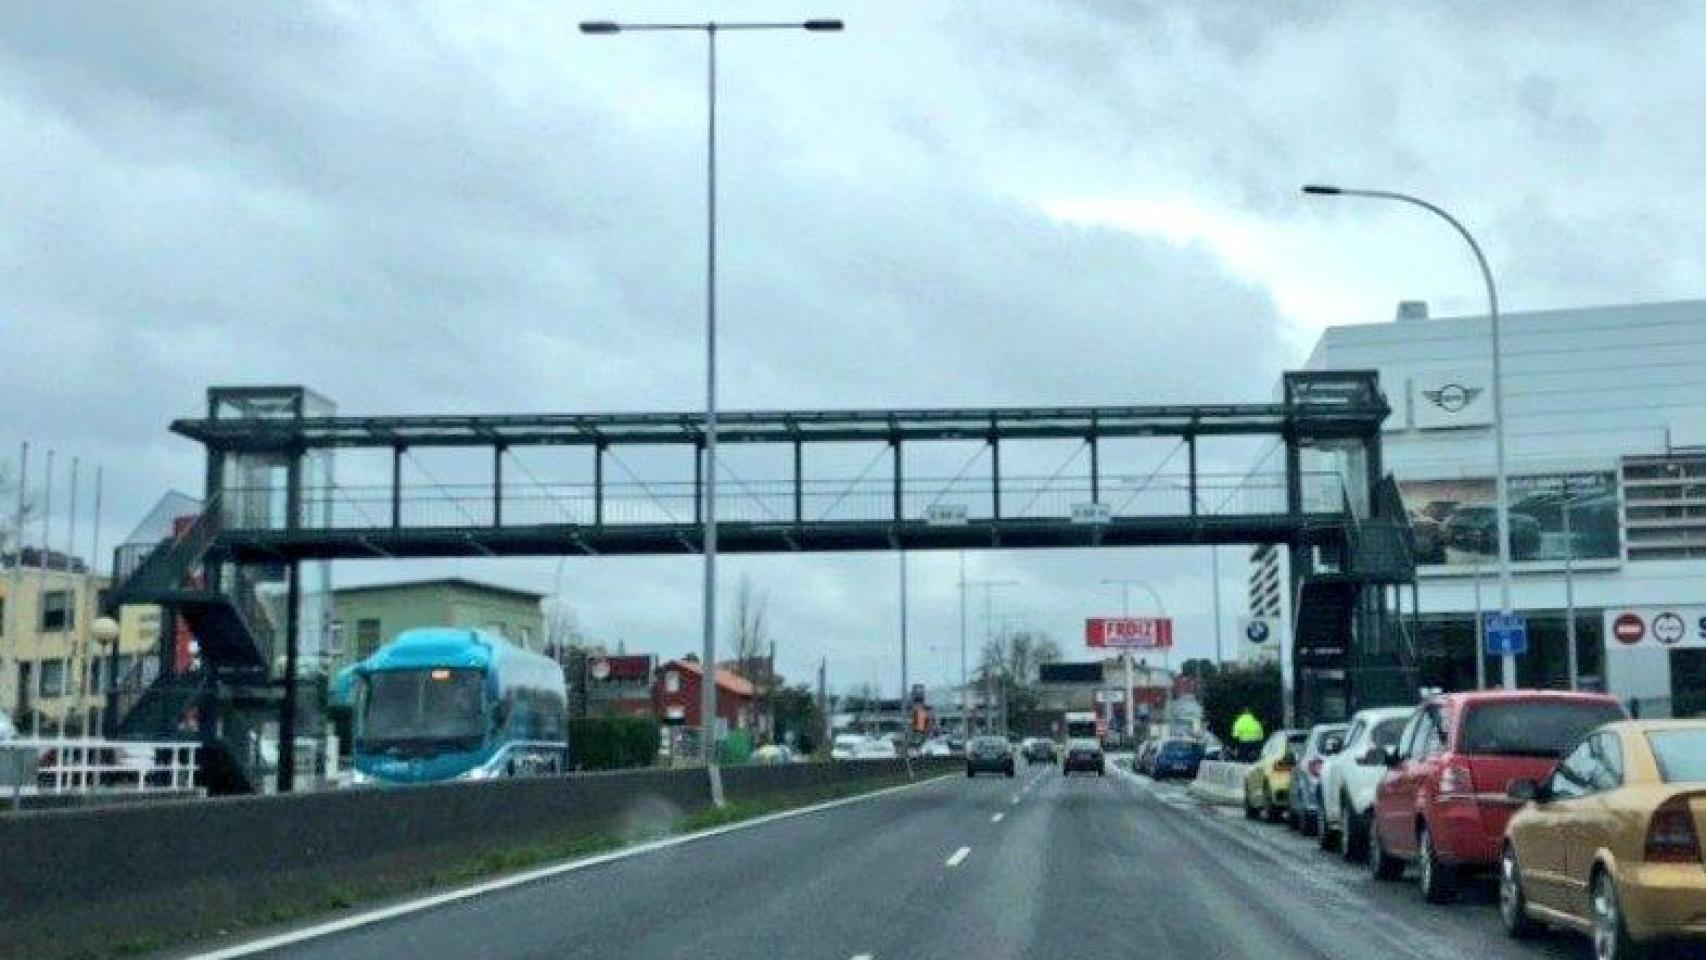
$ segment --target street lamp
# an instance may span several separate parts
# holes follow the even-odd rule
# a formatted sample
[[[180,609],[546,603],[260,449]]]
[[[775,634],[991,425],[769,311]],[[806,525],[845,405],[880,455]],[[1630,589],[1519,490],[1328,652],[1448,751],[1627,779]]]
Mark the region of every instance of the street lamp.
[[[118,706],[117,670],[119,649],[120,625],[113,617],[103,616],[94,620],[91,626],[92,637],[98,646],[107,648],[108,662],[106,686],[106,706],[103,727],[105,736],[109,739],[117,738]]]
[[[1301,187],[1304,194],[1319,196],[1344,196],[1397,201],[1422,208],[1445,220],[1467,243],[1476,260],[1486,286],[1491,336],[1492,380],[1495,451],[1495,480],[1497,551],[1501,615],[1507,619],[1513,612],[1511,560],[1506,463],[1506,429],[1503,404],[1500,322],[1496,287],[1492,273],[1481,248],[1470,232],[1447,211],[1425,200],[1409,195],[1390,191],[1343,188],[1327,185],[1311,184]],[[1502,656],[1502,685],[1508,690],[1517,686],[1515,655],[1507,653]],[[1483,651],[1477,650],[1477,659]]]
[[[704,561],[703,614],[703,643],[704,681],[701,685],[701,746],[703,762],[712,769],[713,796],[721,805],[721,790],[714,766],[717,692],[715,646],[716,598],[715,566],[717,545],[716,502],[717,459],[716,350],[716,36],[722,31],[799,30],[818,32],[842,31],[844,23],[836,18],[786,22],[623,23],[612,21],[583,21],[578,28],[587,35],[613,35],[626,32],[703,31],[707,41],[707,111],[706,358],[705,492],[702,534]]]

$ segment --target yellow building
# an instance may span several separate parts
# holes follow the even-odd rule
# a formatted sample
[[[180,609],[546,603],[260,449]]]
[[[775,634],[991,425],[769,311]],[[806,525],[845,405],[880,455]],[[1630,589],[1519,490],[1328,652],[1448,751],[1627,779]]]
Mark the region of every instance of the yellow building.
[[[57,735],[63,727],[67,733],[100,732],[108,687],[111,650],[95,643],[92,626],[99,613],[100,594],[108,585],[107,577],[70,570],[15,567],[0,571],[0,709],[12,717],[21,734]],[[126,607],[120,621],[118,677],[122,678],[146,668],[156,652],[161,630],[161,612],[157,607]]]

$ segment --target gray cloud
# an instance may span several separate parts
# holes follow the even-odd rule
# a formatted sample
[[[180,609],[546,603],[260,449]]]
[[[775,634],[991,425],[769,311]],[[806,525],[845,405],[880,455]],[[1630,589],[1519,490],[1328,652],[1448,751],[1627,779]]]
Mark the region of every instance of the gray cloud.
[[[1301,206],[1295,184],[1321,175],[1408,187],[1446,197],[1483,229],[1514,305],[1597,302],[1698,292],[1706,201],[1695,170],[1701,134],[1678,119],[1703,106],[1685,6],[1623,10],[1466,4],[1439,8],[1089,4],[921,8],[860,4],[845,36],[730,41],[724,49],[723,237],[724,402],[749,407],[1213,401],[1266,398],[1279,369],[1302,358],[1293,334],[1323,322],[1276,307],[1301,284],[1352,286],[1362,317],[1381,319],[1400,295],[1451,303],[1474,286],[1450,240],[1379,210]],[[581,39],[558,4],[518,2],[478,7],[5,5],[0,69],[0,328],[11,347],[0,392],[0,456],[25,438],[107,465],[108,543],[165,488],[199,486],[199,451],[164,432],[214,382],[308,382],[352,412],[692,409],[701,401],[702,59],[690,38]],[[856,671],[893,663],[893,556],[739,558],[728,566],[769,586],[789,668],[800,674],[824,652]],[[1071,640],[1079,617],[1111,602],[1101,576],[1147,576],[1162,586],[1192,650],[1207,649],[1206,553],[1196,551],[977,555],[974,568],[1026,581],[1002,603]],[[677,653],[696,644],[696,560],[570,561],[567,593],[597,633]],[[1248,262],[1213,235],[1062,223],[1045,212],[1056,199],[1178,198],[1229,223],[1259,225]],[[914,562],[920,650],[957,636],[953,557]],[[554,561],[340,566],[347,582],[450,568],[550,589]],[[1243,564],[1230,548],[1222,556],[1231,613]],[[1241,469],[1249,451],[1227,448],[1214,463]],[[1051,448],[1030,456],[1043,473],[1063,454]],[[645,9],[674,16],[697,5],[656,3]],[[754,479],[770,469],[757,458],[738,463]]]

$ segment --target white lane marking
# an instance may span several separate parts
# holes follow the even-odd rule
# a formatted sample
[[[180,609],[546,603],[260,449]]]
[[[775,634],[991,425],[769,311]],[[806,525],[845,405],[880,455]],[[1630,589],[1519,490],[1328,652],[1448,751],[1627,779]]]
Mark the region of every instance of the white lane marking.
[[[553,865],[432,895],[336,920],[192,956],[185,960],[233,960],[389,920],[490,893],[726,834],[755,828],[779,821],[829,810],[944,781],[943,775],[870,792],[761,816],[747,820],[680,835],[668,837],[581,859]]]
[[[950,868],[956,867],[962,863],[969,855],[971,849],[969,846],[960,848],[946,860],[946,866]]]
[[[1004,813],[995,813],[991,818],[991,823],[999,823],[1004,819],[1005,815]]]
[[[1021,796],[1016,795],[1011,798],[1011,804],[1016,805],[1022,800]]]
[[[867,953],[853,955],[852,960],[874,960],[874,955]]]

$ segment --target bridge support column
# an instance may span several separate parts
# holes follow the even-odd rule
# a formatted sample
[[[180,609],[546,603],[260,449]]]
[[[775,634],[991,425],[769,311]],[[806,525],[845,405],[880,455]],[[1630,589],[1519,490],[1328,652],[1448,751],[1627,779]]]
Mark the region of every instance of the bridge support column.
[[[401,528],[401,473],[403,456],[406,449],[403,445],[397,445],[393,448],[391,490],[391,525],[394,530]]]
[[[803,442],[796,437],[793,442],[793,492],[794,518],[796,526],[803,524]]]
[[[893,477],[892,503],[893,523],[897,537],[904,518],[902,443],[897,436],[890,441],[892,455]]]
[[[503,458],[506,448],[502,444],[493,447],[493,507],[491,521],[492,527],[502,527],[503,488]]]
[[[703,517],[704,447],[703,442],[695,442],[694,471],[694,521],[695,525],[703,526]]]
[[[1001,517],[1000,454],[999,436],[992,433],[989,439],[991,451],[992,475],[992,519],[999,521]]]
[[[1195,435],[1189,435],[1185,438],[1188,445],[1188,459],[1189,511],[1191,517],[1196,518],[1199,512],[1199,498],[1198,457],[1197,444]]]
[[[594,452],[594,524],[601,527],[604,522],[604,478],[603,461],[606,444],[601,441],[595,445]]]
[[[294,787],[296,722],[298,693],[298,665],[301,593],[299,561],[292,560],[287,567],[288,580],[285,637],[285,662],[279,724],[278,767],[276,774],[276,786],[279,793],[291,793]]]

